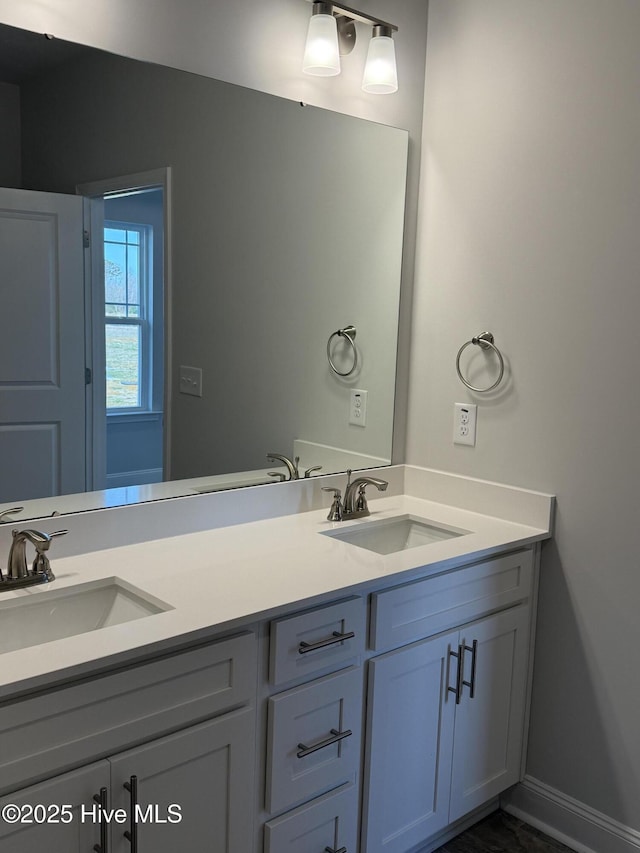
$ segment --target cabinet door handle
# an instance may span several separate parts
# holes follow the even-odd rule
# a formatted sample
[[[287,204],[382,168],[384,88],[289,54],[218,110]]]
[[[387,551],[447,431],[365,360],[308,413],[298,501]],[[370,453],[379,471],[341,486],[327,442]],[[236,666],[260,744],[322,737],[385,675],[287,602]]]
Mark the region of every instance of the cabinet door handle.
[[[331,737],[325,739],[311,746],[307,746],[302,743],[298,744],[297,758],[302,758],[315,752],[338,742],[352,735],[352,731],[347,729],[343,733],[335,729],[331,729]]]
[[[463,646],[458,644],[458,651],[456,652],[449,650],[449,656],[457,659],[456,672],[456,687],[447,686],[447,692],[451,692],[455,694],[456,700],[456,704],[460,704],[462,692],[463,680]]]
[[[335,849],[331,847],[325,847],[325,853],[347,853],[347,849],[346,847],[342,847],[338,849]]]
[[[101,787],[99,794],[94,794],[93,799],[100,807],[100,843],[93,846],[94,853],[107,853],[107,836],[108,828],[106,820],[106,814],[108,807],[108,800],[107,802],[108,790],[106,787]]]
[[[462,648],[463,657],[466,651],[472,652],[471,677],[470,681],[463,680],[461,684],[469,687],[469,695],[472,700],[475,696],[476,672],[478,640],[473,640],[471,648],[465,644]]]
[[[331,637],[310,644],[304,641],[300,641],[298,650],[300,655],[312,651],[343,642],[356,636],[354,631],[343,633],[337,631],[333,631]]]
[[[123,786],[130,794],[130,830],[124,831],[124,836],[130,843],[131,853],[137,853],[138,846],[137,843],[137,775],[131,775],[129,782],[125,782]]]

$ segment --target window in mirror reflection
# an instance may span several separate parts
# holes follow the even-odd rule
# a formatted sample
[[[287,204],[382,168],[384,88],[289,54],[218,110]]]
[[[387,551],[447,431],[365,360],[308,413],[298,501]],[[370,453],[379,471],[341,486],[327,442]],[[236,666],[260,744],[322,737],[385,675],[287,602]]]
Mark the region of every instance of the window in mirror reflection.
[[[151,361],[149,350],[151,338],[148,327],[151,280],[148,261],[152,237],[152,227],[112,222],[107,222],[104,231],[106,383],[107,410],[148,409],[150,377],[146,367]]]

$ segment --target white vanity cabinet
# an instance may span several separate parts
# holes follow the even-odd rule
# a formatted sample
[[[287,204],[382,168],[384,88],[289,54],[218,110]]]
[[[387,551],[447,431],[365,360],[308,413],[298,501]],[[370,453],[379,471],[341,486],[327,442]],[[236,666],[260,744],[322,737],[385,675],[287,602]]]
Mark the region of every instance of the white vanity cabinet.
[[[40,853],[51,850],[67,853],[85,853],[95,850],[95,845],[100,846],[101,828],[100,823],[82,819],[82,809],[89,810],[98,803],[92,797],[100,798],[100,790],[110,786],[109,766],[106,760],[56,777],[45,782],[0,798],[0,808],[5,816],[0,822],[0,852],[5,853]],[[19,810],[23,822],[9,823],[9,817],[13,806]]]
[[[369,661],[367,736],[364,779],[363,850],[367,853],[407,853],[520,779],[527,691],[531,617],[532,553],[525,551],[392,589],[373,597],[372,646],[381,646],[386,638],[426,629],[428,624],[444,628],[463,613],[468,617],[497,609],[495,613],[375,657]],[[432,616],[425,621],[420,618],[423,610]]]
[[[214,853],[226,853],[249,848],[251,841],[251,825],[246,821],[247,771],[253,764],[254,719],[251,709],[244,709],[150,742],[140,747],[57,777],[1,799],[0,808],[11,804],[20,807],[24,822],[12,825],[0,820],[0,850],[15,853],[40,853],[44,850],[63,850],[67,853],[84,853],[99,848],[98,853],[130,853],[136,843],[141,851],[152,850],[156,853],[173,853],[184,843],[190,849],[205,849]],[[108,819],[109,810],[118,810],[119,819]]]
[[[255,635],[248,633],[66,686],[52,693],[37,695],[0,707],[0,784],[7,792],[1,805],[16,804],[30,823],[0,821],[0,852],[39,853],[44,849],[104,853],[129,853],[134,850],[172,853],[183,844],[188,849],[228,853],[252,848],[252,821],[247,819],[247,805],[251,802],[254,779],[256,644]],[[17,785],[55,770],[58,775],[22,789]],[[123,820],[104,820],[105,810],[119,809]],[[69,806],[54,824],[57,807]],[[83,764],[80,768],[61,773],[62,768]],[[32,814],[28,804],[40,806]]]
[[[356,852],[359,806],[358,783],[361,761],[363,678],[361,658],[365,646],[366,610],[364,598],[354,597],[275,620],[270,625],[269,681],[271,685],[267,706],[266,778],[264,803],[267,820],[264,827],[264,853],[307,853],[311,850]],[[293,682],[293,686],[276,693],[272,691]]]

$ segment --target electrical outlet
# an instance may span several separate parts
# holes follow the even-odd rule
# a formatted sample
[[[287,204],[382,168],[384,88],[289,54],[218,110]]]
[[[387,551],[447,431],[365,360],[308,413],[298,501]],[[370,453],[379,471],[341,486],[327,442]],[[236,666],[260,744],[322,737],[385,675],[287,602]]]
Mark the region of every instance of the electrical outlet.
[[[476,438],[477,406],[474,404],[454,403],[454,417],[453,440],[454,444],[475,446]]]
[[[185,394],[202,397],[202,369],[189,366],[181,366],[179,376],[180,380],[179,385],[179,392]]]
[[[368,391],[356,389],[350,389],[350,396],[349,424],[356,425],[362,427],[366,427],[367,401]]]

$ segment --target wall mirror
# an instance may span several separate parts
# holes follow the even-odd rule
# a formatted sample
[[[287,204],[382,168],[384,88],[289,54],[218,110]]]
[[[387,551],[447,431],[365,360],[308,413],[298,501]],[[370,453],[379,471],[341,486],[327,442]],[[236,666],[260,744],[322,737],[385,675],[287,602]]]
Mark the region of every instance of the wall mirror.
[[[0,516],[2,522],[281,480],[288,473],[282,462],[266,460],[269,452],[300,458],[299,471],[320,466],[322,474],[390,463],[391,454],[407,148],[407,132],[199,76],[2,26],[0,30],[0,288],[0,513],[21,504],[22,512]],[[333,334],[353,325],[356,337]]]

